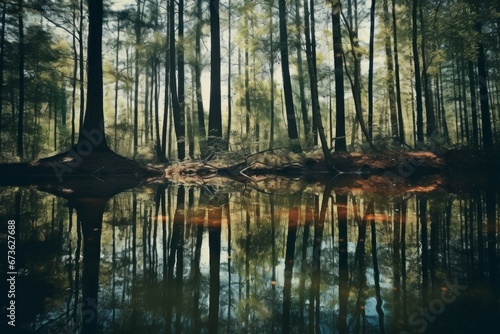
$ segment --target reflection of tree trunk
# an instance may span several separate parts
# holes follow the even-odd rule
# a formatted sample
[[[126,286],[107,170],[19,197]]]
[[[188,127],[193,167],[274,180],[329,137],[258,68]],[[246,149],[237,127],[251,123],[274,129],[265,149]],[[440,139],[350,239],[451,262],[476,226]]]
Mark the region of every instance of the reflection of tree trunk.
[[[427,198],[421,198],[418,200],[419,206],[419,212],[421,227],[421,244],[422,248],[421,253],[422,275],[423,293],[425,297],[428,287],[428,247],[427,224]]]
[[[314,223],[313,208],[308,205],[306,207],[306,213],[304,225],[303,237],[302,241],[301,260],[301,271],[299,283],[299,332],[304,334],[304,316],[305,298],[304,291],[305,293],[306,270],[307,266],[306,262],[307,250],[309,244],[310,226]]]
[[[324,224],[330,196],[333,188],[331,184],[328,184],[325,188],[322,199],[319,215],[315,213],[315,226],[313,244],[312,274],[311,283],[311,295],[313,295],[316,302],[315,305],[310,305],[311,308],[315,308],[315,321],[309,324],[309,332],[312,332],[312,325],[314,322],[314,332],[319,333],[320,331],[320,280],[321,266],[320,268],[321,260],[321,248],[323,240]],[[319,204],[319,196],[315,196],[315,202]],[[314,212],[318,212],[317,206]]]
[[[298,207],[290,207],[289,211],[289,215],[287,239],[286,246],[285,265],[284,276],[283,299],[283,314],[282,333],[290,333],[290,323],[291,301],[291,284],[292,280],[296,237],[298,217]]]
[[[249,301],[250,296],[249,292],[250,284],[250,268],[249,257],[251,241],[250,222],[249,208],[246,208],[246,231],[245,254],[245,285],[246,289],[245,302],[245,321],[246,333],[250,327],[249,318],[249,307],[250,299]],[[241,301],[241,296],[240,299]]]
[[[203,193],[201,194],[198,208],[195,210],[194,219],[194,223],[196,227],[196,239],[195,246],[193,263],[191,267],[192,273],[192,281],[194,286],[193,297],[193,302],[194,308],[193,312],[194,326],[194,332],[199,332],[201,329],[201,323],[199,302],[200,296],[200,278],[201,280],[200,266],[201,250],[203,238],[205,219],[204,199]],[[202,193],[206,188],[202,188]]]
[[[437,256],[439,252],[439,224],[441,217],[439,212],[434,203],[431,202],[430,211],[431,225],[430,223],[431,228],[430,243],[430,266],[429,266],[431,278],[431,282],[433,286],[436,286],[436,276]]]
[[[218,315],[220,291],[220,263],[221,241],[221,230],[222,210],[222,206],[212,206],[208,211],[209,246],[210,258],[210,288],[209,311],[209,333],[217,333],[218,327]]]
[[[185,194],[185,190],[184,186],[180,186],[178,190],[176,211],[174,217],[174,234],[177,234],[177,243],[172,242],[172,246],[176,246],[176,273],[174,286],[175,288],[175,297],[174,299],[177,307],[176,316],[175,332],[181,333],[181,321],[183,305],[183,273],[184,269],[183,262],[184,258],[183,254],[184,246],[184,233],[185,213],[184,208]]]
[[[358,260],[359,264],[358,270],[359,288],[358,298],[356,302],[356,311],[359,312],[362,317],[363,327],[364,331],[365,317],[365,297],[363,292],[366,287],[366,279],[365,256],[366,230],[367,222],[371,213],[370,211],[371,203],[370,203],[363,217],[359,222],[358,227],[358,239],[356,247],[355,261]],[[356,332],[360,333],[361,327],[361,322],[358,318],[356,321]],[[353,197],[353,207],[357,206]],[[357,211],[355,208],[355,212]]]
[[[403,319],[407,320],[406,313],[407,308],[406,297],[406,238],[406,226],[407,218],[406,220],[407,214],[407,202],[408,201],[404,200],[401,207],[401,223],[402,221],[401,230],[401,266],[402,286],[403,294],[402,298],[403,302]]]
[[[348,281],[348,263],[347,240],[347,194],[337,194],[336,199],[338,219],[339,241],[339,316],[338,329],[340,333],[347,333],[347,307],[349,294]]]
[[[496,236],[496,211],[495,194],[492,189],[487,189],[485,196],[486,205],[487,227],[487,238],[488,256],[489,270],[490,282],[493,284],[497,284],[497,268],[496,247],[497,243]]]
[[[99,278],[100,256],[100,243],[102,223],[102,218],[107,200],[99,199],[83,199],[81,200],[76,200],[73,204],[77,211],[83,234],[83,256],[82,295],[83,299],[82,304],[82,333],[94,333],[98,332],[97,324],[98,312],[97,306],[98,300]]]
[[[484,265],[484,255],[483,257],[484,252],[483,221],[483,214],[481,196],[481,192],[477,192],[473,195],[476,199],[477,207],[476,218],[477,216],[477,233],[478,255],[478,273],[479,279],[483,279],[485,270]]]
[[[371,212],[372,216],[370,219],[371,229],[371,241],[372,255],[374,274],[375,290],[377,303],[376,304],[376,309],[379,319],[380,333],[385,333],[384,322],[384,315],[382,307],[383,301],[381,297],[380,286],[380,277],[378,261],[377,251],[376,228],[374,216],[374,203],[375,202],[371,201],[367,210]]]
[[[393,233],[393,259],[392,264],[393,268],[394,284],[393,288],[394,296],[394,315],[395,319],[400,320],[400,292],[401,288],[400,283],[400,263],[401,233],[401,222],[402,198],[397,198],[394,204],[394,219],[393,224],[394,228]],[[398,326],[394,329],[399,331],[400,327]]]

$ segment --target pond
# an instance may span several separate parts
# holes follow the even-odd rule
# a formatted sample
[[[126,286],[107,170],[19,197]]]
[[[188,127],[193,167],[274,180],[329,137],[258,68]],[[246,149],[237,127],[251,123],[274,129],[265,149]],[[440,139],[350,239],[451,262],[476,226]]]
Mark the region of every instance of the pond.
[[[395,194],[339,190],[332,186],[294,189],[283,192],[265,191],[241,184],[235,186],[155,184],[120,193],[110,199],[82,198],[70,201],[30,188],[1,188],[2,272],[10,272],[7,259],[8,221],[15,220],[15,302],[16,328],[19,333],[195,333],[203,332],[240,333],[490,333],[495,331],[500,313],[499,262],[499,195],[493,191],[478,190],[453,193],[437,190]],[[10,283],[2,279],[1,294],[9,290]],[[1,322],[4,326],[9,319],[3,306]]]

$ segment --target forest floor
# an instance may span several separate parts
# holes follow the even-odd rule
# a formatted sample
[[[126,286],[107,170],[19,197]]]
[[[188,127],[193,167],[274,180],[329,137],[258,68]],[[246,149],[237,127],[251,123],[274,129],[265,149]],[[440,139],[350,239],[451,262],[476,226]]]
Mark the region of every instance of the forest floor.
[[[205,184],[228,185],[228,180],[248,184],[263,191],[288,192],[316,186],[320,188],[333,182],[335,190],[356,191],[391,194],[410,192],[426,192],[440,188],[445,188],[454,192],[489,187],[500,188],[500,155],[498,151],[489,152],[465,150],[451,150],[441,154],[422,151],[411,152],[395,151],[381,151],[345,153],[333,153],[333,166],[325,162],[320,151],[297,154],[281,149],[277,149],[241,156],[228,156],[207,161],[199,160],[190,160],[169,164],[144,164],[118,155],[111,151],[96,152],[84,157],[70,151],[36,161],[32,163],[0,164],[0,186],[21,186],[34,185],[40,189],[66,198],[79,197],[108,198],[119,192],[133,188],[140,184],[152,182],[170,182],[186,184]]]

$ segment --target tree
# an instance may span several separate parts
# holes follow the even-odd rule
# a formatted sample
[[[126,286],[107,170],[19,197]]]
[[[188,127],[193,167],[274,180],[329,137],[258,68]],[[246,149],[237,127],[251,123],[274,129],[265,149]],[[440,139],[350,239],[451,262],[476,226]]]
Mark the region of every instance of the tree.
[[[24,154],[23,138],[24,128],[24,100],[25,96],[24,87],[24,46],[24,34],[23,17],[24,13],[23,6],[23,0],[18,0],[18,7],[19,41],[19,94],[18,127],[17,150],[17,155],[23,160]]]
[[[209,124],[208,143],[212,150],[216,149],[217,144],[222,138],[222,128],[221,105],[221,74],[220,41],[220,29],[219,6],[219,0],[213,0],[210,5],[210,20],[211,42],[211,54],[210,95]]]
[[[333,0],[331,9],[332,11],[333,39],[334,64],[335,72],[335,82],[336,104],[336,125],[335,148],[336,153],[337,152],[347,151],[346,139],[345,122],[344,84],[343,63],[343,51],[341,31],[340,20],[341,5],[340,0]]]
[[[87,58],[87,76],[88,80],[87,95],[87,104],[84,121],[79,136],[79,142],[86,141],[89,136],[97,135],[100,140],[94,141],[93,151],[109,151],[105,136],[104,118],[103,97],[103,80],[102,57],[102,35],[103,13],[103,0],[94,0],[88,2],[88,12],[89,28]]]
[[[420,68],[417,38],[418,40],[417,29],[417,18],[418,0],[413,0],[412,15],[412,47],[414,62],[415,87],[416,95],[416,113],[417,121],[416,119],[417,137],[417,145],[423,145],[424,141],[423,124],[422,92],[422,88],[420,74]]]
[[[296,142],[291,145],[293,145],[292,149],[296,151],[301,151],[300,144],[298,141],[298,134],[295,114],[291,82],[288,54],[288,35],[287,31],[286,8],[286,0],[279,0],[279,19],[280,41],[281,64],[283,81],[283,87],[285,98],[285,104],[288,127],[288,135],[289,139]]]

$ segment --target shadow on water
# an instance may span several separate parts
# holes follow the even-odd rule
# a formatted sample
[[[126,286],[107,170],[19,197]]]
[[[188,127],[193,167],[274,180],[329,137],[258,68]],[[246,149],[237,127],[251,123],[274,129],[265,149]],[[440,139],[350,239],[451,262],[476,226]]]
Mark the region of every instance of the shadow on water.
[[[304,191],[294,195],[270,194],[243,187],[229,191],[217,186],[192,186],[157,184],[99,198],[84,196],[55,197],[32,189],[0,188],[0,197],[5,205],[0,214],[3,220],[15,219],[17,223],[17,330],[28,333],[178,333],[182,332],[241,333],[279,332],[290,333],[402,333],[493,332],[500,309],[498,249],[499,225],[499,194],[488,189],[459,194],[436,191],[391,195],[335,189],[329,184],[320,192]]]

